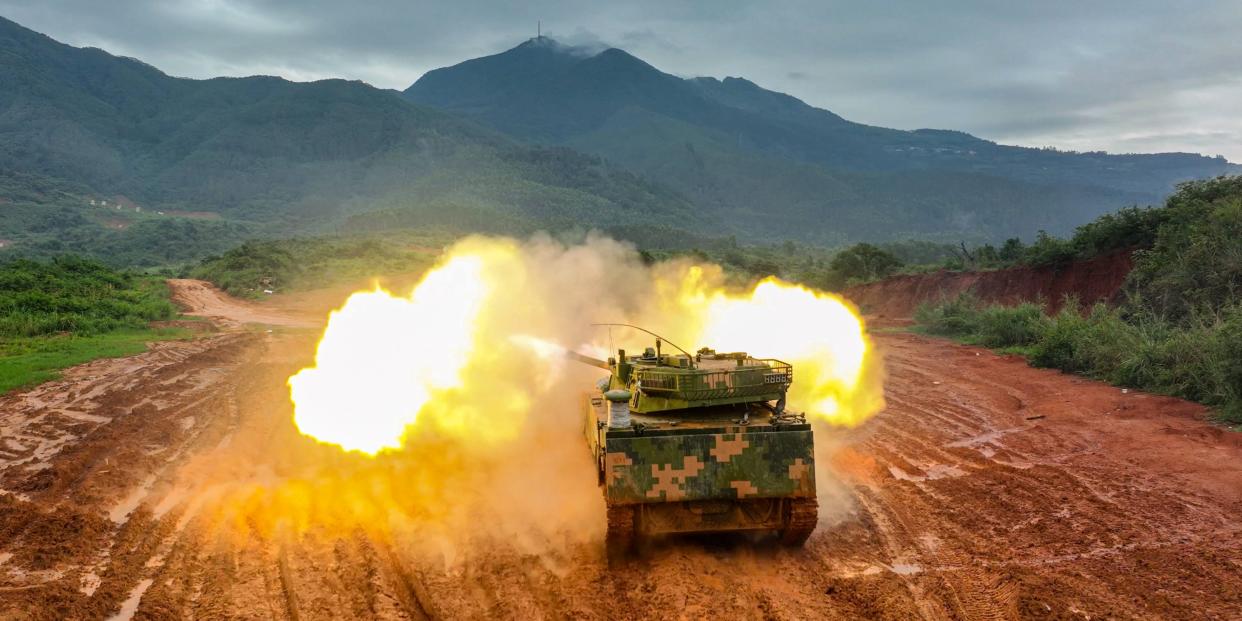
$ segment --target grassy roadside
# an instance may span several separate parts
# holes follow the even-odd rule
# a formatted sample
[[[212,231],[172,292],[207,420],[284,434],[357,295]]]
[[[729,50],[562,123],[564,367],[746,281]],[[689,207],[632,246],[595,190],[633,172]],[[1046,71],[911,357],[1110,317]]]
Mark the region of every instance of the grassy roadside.
[[[138,354],[146,350],[149,343],[156,341],[190,338],[194,332],[179,328],[148,328],[144,329],[129,329],[89,336],[61,335],[8,340],[0,344],[0,394],[16,389],[27,388],[41,383],[59,378],[63,369],[98,359],[122,357]]]
[[[977,298],[967,295],[933,304],[926,304],[917,309],[915,331],[1024,356],[1032,366],[1057,369],[1125,387],[1187,399],[1213,407],[1220,421],[1242,426],[1242,306],[1198,315],[1192,320],[1176,323],[1130,309],[1110,308],[1100,303],[1084,314],[1071,302],[1057,315],[1045,315],[1039,305],[1023,304],[1013,307],[983,304]]]
[[[1094,248],[1117,243],[1139,246],[1124,288],[1125,300],[1115,308],[1100,304],[1085,310],[1071,299],[1057,315],[1047,316],[1040,305],[1026,304],[1010,307],[986,304],[969,294],[919,307],[915,317],[920,331],[985,346],[1024,354],[1033,366],[1059,369],[1123,386],[1192,400],[1215,408],[1222,420],[1242,426],[1242,241],[1242,180],[1241,176],[1185,183],[1160,207],[1083,228],[1083,238],[1095,239]]]
[[[96,359],[126,356],[142,352],[149,342],[190,337],[191,331],[177,328],[153,327],[152,322],[176,318],[177,310],[168,298],[168,291],[161,279],[134,273],[118,271],[94,261],[65,256],[46,262],[18,260],[0,264],[0,393],[37,384],[58,377],[62,369]]]

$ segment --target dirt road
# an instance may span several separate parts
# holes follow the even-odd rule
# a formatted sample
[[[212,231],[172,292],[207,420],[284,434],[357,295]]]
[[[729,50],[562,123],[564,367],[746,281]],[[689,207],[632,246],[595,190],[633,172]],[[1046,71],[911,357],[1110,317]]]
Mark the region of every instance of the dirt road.
[[[235,327],[245,324],[262,324],[295,327],[313,327],[317,325],[317,317],[283,312],[232,297],[205,281],[189,279],[173,279],[168,281],[173,301],[182,307],[186,315],[208,318],[225,327]]]
[[[0,399],[0,619],[162,619],[749,618],[782,619],[1242,618],[1242,436],[1203,423],[1204,411],[1190,403],[1117,390],[976,349],[894,332],[877,336],[888,362],[887,410],[858,430],[819,435],[839,482],[821,500],[829,516],[802,551],[737,536],[662,541],[626,567],[609,569],[600,552],[599,528],[586,538],[487,537],[487,520],[467,515],[464,522],[436,521],[455,507],[400,507],[402,493],[428,485],[399,463],[359,465],[295,433],[284,378],[311,359],[315,330],[243,330],[247,321],[293,326],[305,321],[232,301],[200,283],[172,282],[179,300],[224,325],[223,332],[187,343],[163,343],[144,355],[74,368],[60,381]],[[595,494],[585,454],[580,494]],[[435,529],[436,523],[473,524],[471,528]]]

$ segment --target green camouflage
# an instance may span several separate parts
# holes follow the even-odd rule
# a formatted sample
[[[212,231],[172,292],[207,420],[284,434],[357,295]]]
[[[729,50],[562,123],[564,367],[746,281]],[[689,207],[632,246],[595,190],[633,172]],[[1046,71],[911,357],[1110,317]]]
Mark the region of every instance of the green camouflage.
[[[659,338],[640,355],[627,355],[623,349],[606,361],[574,353],[568,357],[610,372],[585,399],[585,434],[606,500],[609,553],[627,549],[635,537],[662,533],[717,532],[740,530],[776,530],[787,545],[801,545],[815,528],[817,518],[813,433],[804,416],[785,411],[786,393],[793,380],[792,366],[779,360],[755,358],[743,352],[721,353],[704,347],[695,353],[665,354]]]
[[[685,429],[674,433],[646,434],[613,430],[606,431],[603,465],[606,498],[610,504],[624,504],[766,498],[815,497],[813,436],[808,424],[773,427],[735,427],[723,429]]]
[[[788,364],[777,360],[759,360],[748,357],[732,368],[707,369],[634,364],[627,382],[623,383],[615,376],[613,383],[615,388],[629,388],[641,386],[643,390],[634,390],[630,408],[637,413],[651,413],[738,404],[775,401],[781,398],[792,378],[792,370]],[[681,362],[687,358],[664,356],[665,361]]]

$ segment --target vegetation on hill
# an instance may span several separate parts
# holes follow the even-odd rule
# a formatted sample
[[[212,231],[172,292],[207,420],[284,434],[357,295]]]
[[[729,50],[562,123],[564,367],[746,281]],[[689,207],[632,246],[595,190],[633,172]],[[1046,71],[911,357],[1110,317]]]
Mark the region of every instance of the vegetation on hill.
[[[1032,364],[1086,375],[1117,384],[1190,399],[1216,407],[1224,419],[1242,424],[1242,241],[1242,177],[1225,177],[1185,184],[1160,209],[1129,211],[1082,227],[1074,239],[1064,242],[1069,254],[1139,246],[1135,266],[1126,283],[1126,301],[1114,309],[1099,304],[1084,314],[1077,304],[1067,304],[1059,314],[1048,318],[1035,303],[1009,308],[985,304],[968,295],[920,307],[915,317],[922,330],[992,347],[1013,348],[1027,355]]]
[[[1164,207],[1126,207],[1077,227],[1069,238],[1059,238],[1040,230],[1029,244],[1015,236],[998,245],[987,243],[974,245],[942,243],[925,240],[907,240],[873,245],[860,243],[844,249],[841,255],[882,252],[890,255],[882,260],[896,268],[875,271],[839,263],[841,270],[824,274],[823,281],[838,286],[848,286],[883,279],[895,273],[917,273],[943,269],[958,271],[975,271],[1022,267],[1063,266],[1073,262],[1121,251],[1135,251],[1140,264],[1149,265],[1149,250],[1156,245],[1158,233],[1167,222],[1201,222],[1200,227],[1210,227],[1220,222],[1219,216],[1213,220],[1199,194],[1217,192],[1223,187],[1230,187],[1238,177],[1180,183],[1178,193],[1170,197]],[[1214,230],[1216,242],[1212,251],[1225,244],[1230,231],[1227,227]],[[1143,267],[1146,272],[1154,275],[1163,272],[1164,263]],[[1190,233],[1183,230],[1182,238]]]
[[[1157,202],[1177,181],[1239,170],[1222,159],[1189,154],[1113,155],[1003,146],[956,131],[901,131],[853,123],[784,94],[765,90],[744,79],[681,78],[663,72],[621,50],[592,51],[564,46],[545,37],[533,39],[505,52],[428,72],[403,93],[409,100],[470,117],[522,140],[569,146],[596,154],[670,186],[693,201],[703,215],[716,217],[756,236],[834,245],[853,240],[883,241],[929,235],[944,238],[995,239],[1037,229],[1066,234],[1075,225],[1124,204]]]
[[[857,240],[933,239],[983,241],[1023,230],[1060,228],[1120,202],[1143,202],[1162,193],[1170,181],[1230,168],[1224,161],[1185,154],[1110,156],[1003,147],[956,132],[900,131],[858,125],[742,80],[684,80],[659,71],[618,49],[586,56],[544,40],[502,54],[430,73],[402,97],[360,83],[334,80],[298,84],[271,77],[201,80],[173,78],[142,62],[64,45],[0,17],[0,220],[0,254],[46,258],[68,250],[123,266],[170,267],[220,253],[245,240],[304,235],[374,233],[415,227],[520,234],[536,231],[624,230],[643,247],[663,231],[682,231],[685,238],[740,239],[743,245],[770,245],[788,239],[829,248]],[[421,101],[500,128],[505,134],[409,100]],[[109,200],[108,210],[91,206],[91,200]]]
[[[125,272],[119,272],[93,261],[67,256],[44,263],[20,260],[0,265],[0,338],[27,337],[67,332],[83,335],[104,333],[122,328],[142,328],[152,321],[169,319],[176,315],[176,308],[168,301],[163,282]]]
[[[1170,198],[1152,237],[1136,255],[1135,266],[1130,278],[1129,291],[1135,304],[1148,311],[1172,320],[1185,322],[1215,311],[1237,306],[1242,299],[1242,176],[1186,183]]]
[[[866,243],[858,243],[843,250],[835,255],[818,283],[829,289],[839,289],[853,283],[870,281],[885,278],[893,274],[905,264],[891,251]]]
[[[358,82],[338,80],[296,83],[269,77],[192,80],[171,77],[140,61],[112,56],[101,50],[72,48],[0,18],[0,151],[0,240],[8,240],[5,251],[43,258],[68,249],[125,265],[155,266],[190,261],[226,250],[244,239],[424,225],[429,218],[467,231],[498,221],[520,230],[641,223],[720,227],[719,221],[693,217],[690,203],[675,192],[594,157],[572,151],[524,146],[488,129]],[[162,211],[166,220],[187,212],[198,214],[175,225],[150,228]],[[95,200],[109,200],[109,213],[90,205]]]
[[[150,322],[175,318],[177,311],[168,299],[166,286],[157,279],[114,270],[94,261],[66,256],[47,262],[20,260],[0,264],[0,392],[53,379],[59,369],[97,358],[128,355],[142,351],[150,341],[183,336],[184,331],[173,329],[151,329]]]
[[[409,236],[398,237],[303,238],[247,242],[221,255],[206,258],[186,272],[189,276],[209,281],[233,295],[252,298],[261,297],[267,290],[274,293],[308,289],[375,276],[419,271],[433,264],[441,246],[450,238],[445,234],[425,234],[417,237]]]

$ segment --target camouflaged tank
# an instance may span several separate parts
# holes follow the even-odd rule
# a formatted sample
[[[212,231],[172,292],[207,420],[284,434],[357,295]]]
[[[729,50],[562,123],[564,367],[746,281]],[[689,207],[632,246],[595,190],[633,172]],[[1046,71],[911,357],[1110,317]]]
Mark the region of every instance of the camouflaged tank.
[[[785,395],[794,378],[792,366],[779,360],[754,358],[744,353],[719,353],[706,348],[694,353],[663,354],[660,339],[655,347],[633,356],[620,349],[616,357],[601,361],[574,354],[577,359],[611,372],[587,397],[585,404],[587,442],[597,462],[599,480],[607,503],[609,553],[614,556],[629,551],[639,538],[665,533],[744,531],[776,531],[787,545],[801,545],[813,531],[817,517],[813,435],[805,416],[785,411]]]

